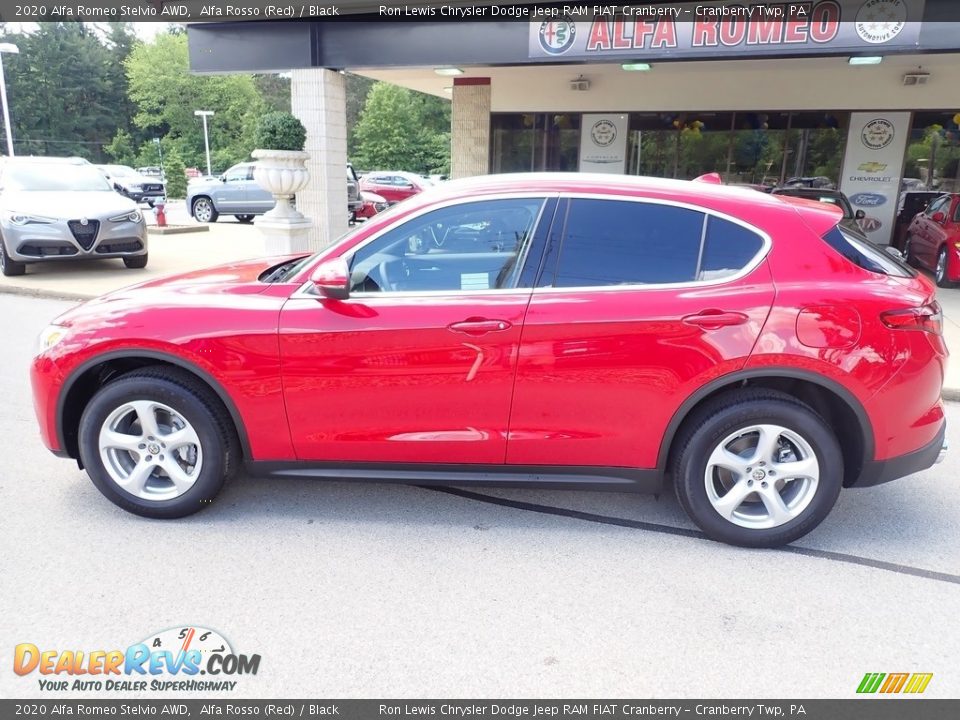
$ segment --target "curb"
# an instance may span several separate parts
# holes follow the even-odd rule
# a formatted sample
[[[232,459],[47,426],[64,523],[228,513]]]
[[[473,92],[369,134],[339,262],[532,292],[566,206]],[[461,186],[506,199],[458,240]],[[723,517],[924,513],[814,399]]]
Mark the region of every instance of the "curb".
[[[153,235],[173,235],[193,233],[209,232],[209,226],[205,225],[188,226],[186,225],[168,225],[163,227],[157,226],[147,226],[147,233]]]
[[[89,300],[99,296],[98,294],[75,293],[43,288],[33,288],[17,286],[9,286],[0,284],[0,294],[5,294],[56,300],[76,301],[80,302]]]
[[[948,388],[944,387],[941,394],[943,401],[948,402],[960,402],[960,388]]]

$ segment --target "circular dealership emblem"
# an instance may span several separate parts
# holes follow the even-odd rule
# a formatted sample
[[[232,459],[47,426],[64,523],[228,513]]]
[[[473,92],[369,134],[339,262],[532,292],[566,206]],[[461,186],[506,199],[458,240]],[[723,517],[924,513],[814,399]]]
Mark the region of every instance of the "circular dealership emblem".
[[[609,120],[603,119],[594,124],[591,130],[591,136],[593,140],[598,146],[605,147],[610,145],[615,141],[617,134],[616,126]]]
[[[887,42],[898,36],[905,26],[907,18],[907,8],[904,0],[867,0],[858,11],[855,21],[855,29],[861,39],[872,44],[879,44]]]
[[[576,34],[575,23],[567,21],[547,21],[540,24],[539,33],[539,42],[543,50],[549,54],[558,55],[564,53],[572,47]]]
[[[869,121],[864,127],[861,136],[863,144],[868,148],[874,150],[879,150],[885,148],[893,141],[895,133],[893,125],[885,119],[880,118]]]

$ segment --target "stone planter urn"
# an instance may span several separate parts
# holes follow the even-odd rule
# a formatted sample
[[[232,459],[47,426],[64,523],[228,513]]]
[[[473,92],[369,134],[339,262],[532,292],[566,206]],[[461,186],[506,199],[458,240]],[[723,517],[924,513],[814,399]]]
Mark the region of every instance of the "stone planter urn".
[[[308,185],[309,173],[305,164],[310,155],[305,151],[283,150],[255,149],[251,155],[257,161],[253,174],[254,180],[263,188],[272,194],[276,200],[276,206],[264,215],[263,219],[301,221],[305,218],[293,205],[294,195]]]

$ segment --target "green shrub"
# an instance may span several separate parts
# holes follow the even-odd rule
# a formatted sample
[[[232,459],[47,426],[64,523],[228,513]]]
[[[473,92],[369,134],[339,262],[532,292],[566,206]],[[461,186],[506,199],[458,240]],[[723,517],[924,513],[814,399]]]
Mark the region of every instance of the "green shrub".
[[[305,145],[306,131],[299,119],[289,113],[283,112],[272,112],[262,116],[257,126],[255,134],[255,147],[261,149],[297,151],[302,151]]]
[[[167,198],[176,199],[186,198],[187,180],[185,173],[185,166],[178,153],[172,152],[165,157],[164,173],[166,185],[165,190]]]

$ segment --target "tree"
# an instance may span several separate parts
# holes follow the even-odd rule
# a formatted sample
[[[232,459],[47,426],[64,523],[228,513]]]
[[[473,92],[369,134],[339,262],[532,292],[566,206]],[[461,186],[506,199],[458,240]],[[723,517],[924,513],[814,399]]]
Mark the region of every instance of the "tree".
[[[123,112],[125,87],[118,75],[115,56],[90,25],[80,22],[45,22],[29,33],[3,34],[2,40],[17,43],[21,52],[16,56],[8,56],[5,67],[16,151],[23,154],[79,156],[94,160],[104,160],[102,149],[128,121]]]
[[[103,148],[107,155],[115,164],[133,166],[137,160],[134,150],[132,139],[129,133],[121,128],[117,132],[112,141]]]
[[[193,114],[196,109],[214,110],[216,114],[209,118],[209,136],[212,155],[220,162],[236,162],[247,158],[252,148],[252,132],[258,118],[264,110],[264,104],[251,75],[200,76],[190,73],[185,34],[158,34],[151,43],[136,44],[126,63],[130,97],[137,107],[134,124],[151,135],[165,136],[184,162],[191,166],[206,167],[202,121]]]
[[[449,169],[449,103],[440,99],[422,95],[389,83],[378,82],[370,90],[361,116],[354,129],[354,165],[364,169],[395,169],[423,173],[443,173]]]
[[[175,150],[165,157],[165,184],[167,197],[179,199],[186,197],[187,182],[184,163],[179,154]]]

